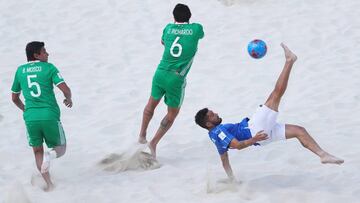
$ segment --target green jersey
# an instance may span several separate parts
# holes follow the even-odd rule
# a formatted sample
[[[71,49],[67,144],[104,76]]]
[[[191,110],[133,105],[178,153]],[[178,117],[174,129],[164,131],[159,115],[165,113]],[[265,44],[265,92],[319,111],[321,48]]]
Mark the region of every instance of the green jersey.
[[[35,61],[30,62],[19,66],[15,74],[14,81],[11,89],[13,93],[17,93],[20,94],[22,90],[25,101],[25,110],[23,116],[25,121],[50,120],[60,120],[60,110],[55,97],[53,89],[53,85],[58,85],[64,82],[64,80],[60,74],[57,68],[51,63]]]
[[[164,50],[163,56],[157,69],[172,71],[176,72],[180,75],[186,77],[187,74],[192,64],[194,57],[196,53],[199,39],[203,38],[204,34],[202,25],[195,23],[180,23],[182,24],[174,23],[176,24],[170,23],[164,28],[162,37],[162,41],[164,44],[165,49]]]

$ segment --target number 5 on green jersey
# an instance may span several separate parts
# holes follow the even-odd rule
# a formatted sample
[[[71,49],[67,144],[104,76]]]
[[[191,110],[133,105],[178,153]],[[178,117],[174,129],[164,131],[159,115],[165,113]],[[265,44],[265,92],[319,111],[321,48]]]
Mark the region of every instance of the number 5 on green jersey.
[[[31,78],[37,78],[37,75],[27,75],[28,88],[31,89],[33,85],[34,86],[36,87],[36,93],[33,93],[35,92],[31,90],[30,93],[32,97],[39,97],[41,95],[41,91],[39,83],[35,82],[33,82],[32,83]]]

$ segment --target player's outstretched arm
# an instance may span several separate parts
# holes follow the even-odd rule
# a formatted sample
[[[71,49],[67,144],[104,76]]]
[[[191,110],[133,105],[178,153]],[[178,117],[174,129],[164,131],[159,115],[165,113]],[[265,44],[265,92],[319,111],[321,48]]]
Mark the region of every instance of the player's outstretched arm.
[[[230,148],[234,148],[240,150],[250,146],[260,141],[265,140],[269,137],[268,136],[264,131],[259,131],[255,136],[247,140],[241,141],[236,140],[238,139],[232,139],[231,143],[230,144]]]
[[[24,111],[24,105],[20,98],[20,93],[12,93],[12,100],[15,105],[20,109],[23,111]]]
[[[229,179],[234,180],[235,178],[233,174],[233,173],[229,160],[228,156],[228,152],[223,153],[225,154],[220,155],[220,156],[222,163],[224,169],[226,173],[229,178]]]
[[[65,98],[63,102],[67,107],[71,108],[73,104],[72,101],[71,97],[72,97],[71,91],[70,89],[65,82],[62,83],[56,86],[63,92]]]

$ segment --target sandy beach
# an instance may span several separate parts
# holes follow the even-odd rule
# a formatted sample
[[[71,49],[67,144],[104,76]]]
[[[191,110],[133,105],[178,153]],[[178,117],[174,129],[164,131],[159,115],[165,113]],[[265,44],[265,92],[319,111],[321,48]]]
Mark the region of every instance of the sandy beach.
[[[143,203],[174,202],[222,202],[277,203],[355,203],[360,202],[360,147],[358,147],[360,127],[360,78],[360,1],[350,0],[289,1],[273,0],[183,0],[192,10],[191,22],[199,22],[204,26],[205,37],[199,43],[198,51],[187,79],[186,96],[179,115],[172,127],[158,145],[156,164],[143,166],[137,161],[146,158],[137,152],[142,146],[137,143],[143,109],[150,94],[152,76],[161,58],[163,50],[160,40],[163,29],[167,23],[173,22],[172,10],[178,1],[150,0],[97,1],[93,0],[33,1],[28,0],[10,1],[2,0],[0,6],[0,53],[0,202],[9,203],[19,202],[44,203],[54,202],[87,203],[139,202]],[[25,45],[32,40],[44,41],[49,54],[49,62],[56,65],[72,90],[74,106],[70,110],[62,104],[63,95],[56,88],[56,95],[62,113],[61,118],[67,138],[67,151],[65,156],[52,162],[50,171],[56,187],[54,191],[46,193],[41,188],[43,183],[36,169],[33,153],[27,142],[22,114],[11,101],[11,88],[16,68],[26,62]],[[264,147],[250,147],[240,151],[230,149],[229,154],[237,183],[228,183],[219,156],[206,131],[195,124],[194,117],[197,111],[206,106],[215,110],[222,116],[224,123],[240,122],[243,117],[252,115],[258,105],[264,103],[273,88],[284,63],[283,49],[279,46],[282,41],[299,56],[293,68],[287,90],[280,105],[279,122],[303,125],[323,149],[346,160],[343,165],[325,165],[296,140],[273,143]],[[247,52],[247,43],[254,39],[262,39],[267,43],[268,51],[265,57],[257,60],[250,57]],[[153,136],[167,108],[162,100],[147,131],[149,138]],[[114,160],[127,159],[105,170],[99,163],[114,153],[121,156],[112,156]]]

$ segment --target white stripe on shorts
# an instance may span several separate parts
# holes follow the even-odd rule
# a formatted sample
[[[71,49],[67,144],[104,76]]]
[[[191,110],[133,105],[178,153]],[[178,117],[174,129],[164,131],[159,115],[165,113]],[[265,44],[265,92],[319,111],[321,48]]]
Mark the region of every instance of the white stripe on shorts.
[[[182,104],[184,99],[185,91],[186,83],[186,79],[185,77],[184,82],[182,86],[181,99],[180,98],[179,108]]]
[[[60,145],[64,145],[66,142],[65,135],[62,125],[60,121],[58,121],[58,126],[60,138]]]
[[[29,143],[30,145],[31,143],[30,142],[30,138],[29,133],[27,127],[26,128],[26,133],[27,139]]]
[[[184,76],[187,71],[191,66],[193,62],[194,58],[194,56],[189,62],[187,65],[180,73],[181,76]]]

